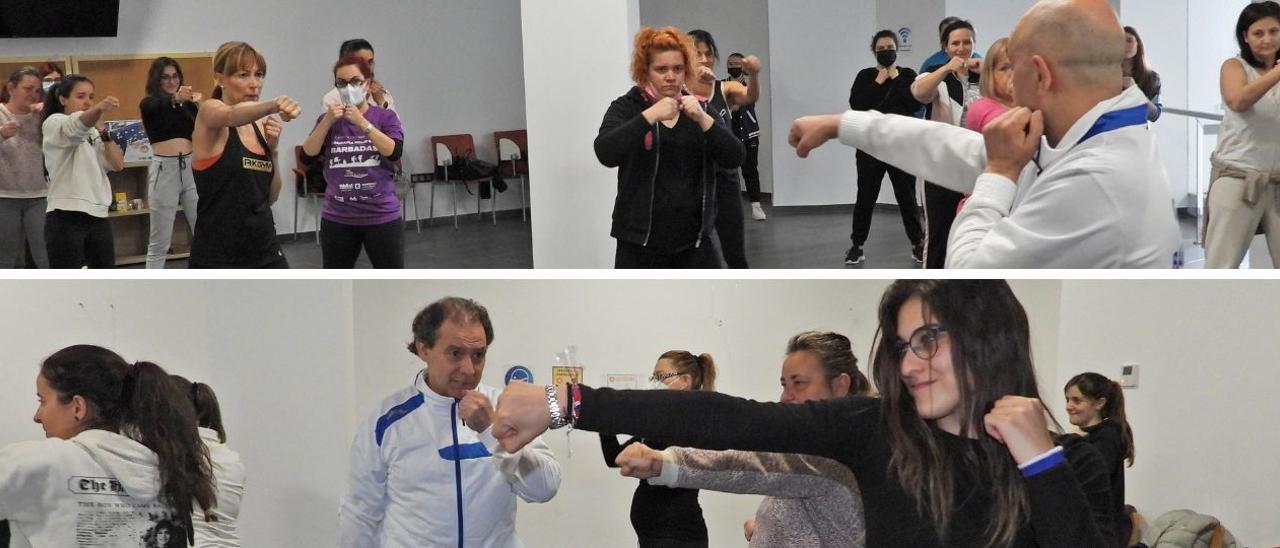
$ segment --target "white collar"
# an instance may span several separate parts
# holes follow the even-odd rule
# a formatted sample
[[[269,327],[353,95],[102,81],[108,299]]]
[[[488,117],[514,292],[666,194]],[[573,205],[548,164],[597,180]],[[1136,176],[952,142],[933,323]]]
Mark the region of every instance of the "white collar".
[[[1039,167],[1043,170],[1048,169],[1051,165],[1064,156],[1079,143],[1081,139],[1104,114],[1117,110],[1138,106],[1147,103],[1147,98],[1138,86],[1131,86],[1120,94],[1100,102],[1078,119],[1064,135],[1057,148],[1050,146],[1046,137],[1042,137],[1039,159]]]

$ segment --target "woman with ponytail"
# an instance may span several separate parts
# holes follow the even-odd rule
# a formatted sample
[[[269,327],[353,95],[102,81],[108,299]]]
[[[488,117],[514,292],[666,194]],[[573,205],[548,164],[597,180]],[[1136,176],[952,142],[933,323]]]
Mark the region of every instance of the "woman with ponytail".
[[[1099,450],[1106,464],[1110,479],[1111,491],[1110,506],[1116,521],[1117,545],[1127,547],[1132,525],[1124,508],[1125,491],[1124,470],[1126,460],[1131,467],[1135,457],[1133,435],[1126,416],[1123,391],[1119,384],[1098,373],[1086,372],[1071,378],[1065,386],[1066,408],[1071,423],[1083,431],[1085,440]]]
[[[45,359],[35,380],[39,406],[33,420],[42,426],[48,440],[17,443],[0,449],[0,519],[10,520],[13,537],[34,547],[67,548],[87,545],[130,546],[145,545],[165,520],[178,524],[178,533],[188,545],[193,539],[190,514],[197,508],[208,515],[216,504],[210,462],[197,434],[195,412],[190,402],[178,393],[165,370],[149,362],[129,364],[113,351],[93,345],[72,345]]]
[[[642,478],[633,495],[629,518],[638,537],[640,547],[707,547],[708,543],[706,526],[698,500],[699,491],[695,489],[665,487],[652,484]],[[681,350],[672,350],[662,354],[655,364],[648,387],[653,390],[694,391],[714,391],[716,370],[712,356],[705,353],[697,355]],[[668,443],[642,437],[634,437],[620,445],[615,434],[600,433],[602,452],[607,466],[617,469],[616,458],[629,446],[640,444],[658,450],[667,449]]]
[[[172,379],[178,392],[187,396],[194,408],[200,438],[207,450],[211,461],[216,494],[216,507],[210,512],[195,511],[191,517],[194,527],[195,547],[200,548],[237,548],[241,546],[237,523],[242,504],[245,482],[245,468],[239,453],[229,448],[216,393],[209,385],[191,381],[179,375],[173,375]]]

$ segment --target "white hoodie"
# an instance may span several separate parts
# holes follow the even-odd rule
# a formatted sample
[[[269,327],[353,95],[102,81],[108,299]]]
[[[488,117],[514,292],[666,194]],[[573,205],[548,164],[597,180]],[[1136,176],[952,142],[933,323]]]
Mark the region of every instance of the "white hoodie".
[[[428,389],[420,374],[414,385],[385,398],[372,415],[358,426],[351,453],[349,484],[340,508],[341,546],[345,548],[449,546],[514,548],[522,546],[515,534],[516,496],[528,502],[546,502],[556,494],[560,483],[560,468],[548,446],[539,438],[513,455],[501,450],[490,429],[478,434],[457,419],[457,401]],[[499,390],[482,384],[476,388],[496,403]]]
[[[158,500],[161,487],[156,454],[138,442],[125,436],[101,430],[87,430],[68,440],[54,438],[13,444],[0,449],[0,519],[10,520],[14,546],[28,545],[43,548],[76,548],[85,546],[119,548],[185,546],[186,535],[180,520],[171,520],[171,510]],[[169,543],[154,543],[158,530],[161,540],[167,536]]]
[[[80,120],[83,111],[69,115],[53,114],[42,124],[44,159],[50,182],[47,211],[61,210],[82,212],[100,218],[108,217],[108,210],[112,200],[112,190],[106,172],[107,162],[101,136],[96,128],[84,125]]]
[[[201,439],[208,449],[212,464],[212,470],[216,485],[216,506],[212,514],[218,519],[212,522],[206,521],[204,511],[197,506],[193,510],[192,516],[196,548],[239,548],[241,544],[237,522],[245,487],[245,468],[238,453],[220,442],[216,431],[208,428],[199,428]]]

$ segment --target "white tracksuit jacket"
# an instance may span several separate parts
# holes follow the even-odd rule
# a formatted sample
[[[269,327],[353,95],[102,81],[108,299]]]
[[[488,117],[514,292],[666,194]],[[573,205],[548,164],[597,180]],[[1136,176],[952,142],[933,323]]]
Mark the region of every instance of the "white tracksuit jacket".
[[[341,544],[343,548],[448,546],[453,547],[517,548],[522,546],[515,534],[516,496],[530,502],[547,502],[557,493],[561,477],[560,468],[548,446],[539,438],[513,455],[503,452],[489,429],[479,434],[462,424],[457,415],[457,401],[430,390],[420,374],[414,385],[387,397],[359,427],[352,445],[348,488],[340,506]],[[496,403],[500,390],[482,384],[476,388]]]

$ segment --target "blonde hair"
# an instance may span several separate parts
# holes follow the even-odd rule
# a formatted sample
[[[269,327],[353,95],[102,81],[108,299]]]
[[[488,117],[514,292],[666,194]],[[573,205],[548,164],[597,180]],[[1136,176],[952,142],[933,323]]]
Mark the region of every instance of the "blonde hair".
[[[713,391],[716,377],[716,368],[711,355],[706,353],[695,355],[690,352],[681,350],[673,350],[663,353],[658,360],[667,360],[675,370],[677,374],[689,374],[691,378],[691,386],[694,390],[707,391]]]
[[[214,57],[213,66],[214,74],[226,77],[234,75],[238,71],[248,69],[255,66],[265,75],[267,68],[265,59],[255,48],[244,42],[233,41],[222,44],[218,49]],[[212,99],[222,99],[222,86],[218,85],[212,93]]]
[[[1001,57],[1008,61],[1008,38],[1000,38],[990,45],[980,69],[979,85],[981,96],[992,99],[997,99],[995,91],[994,73]]]

